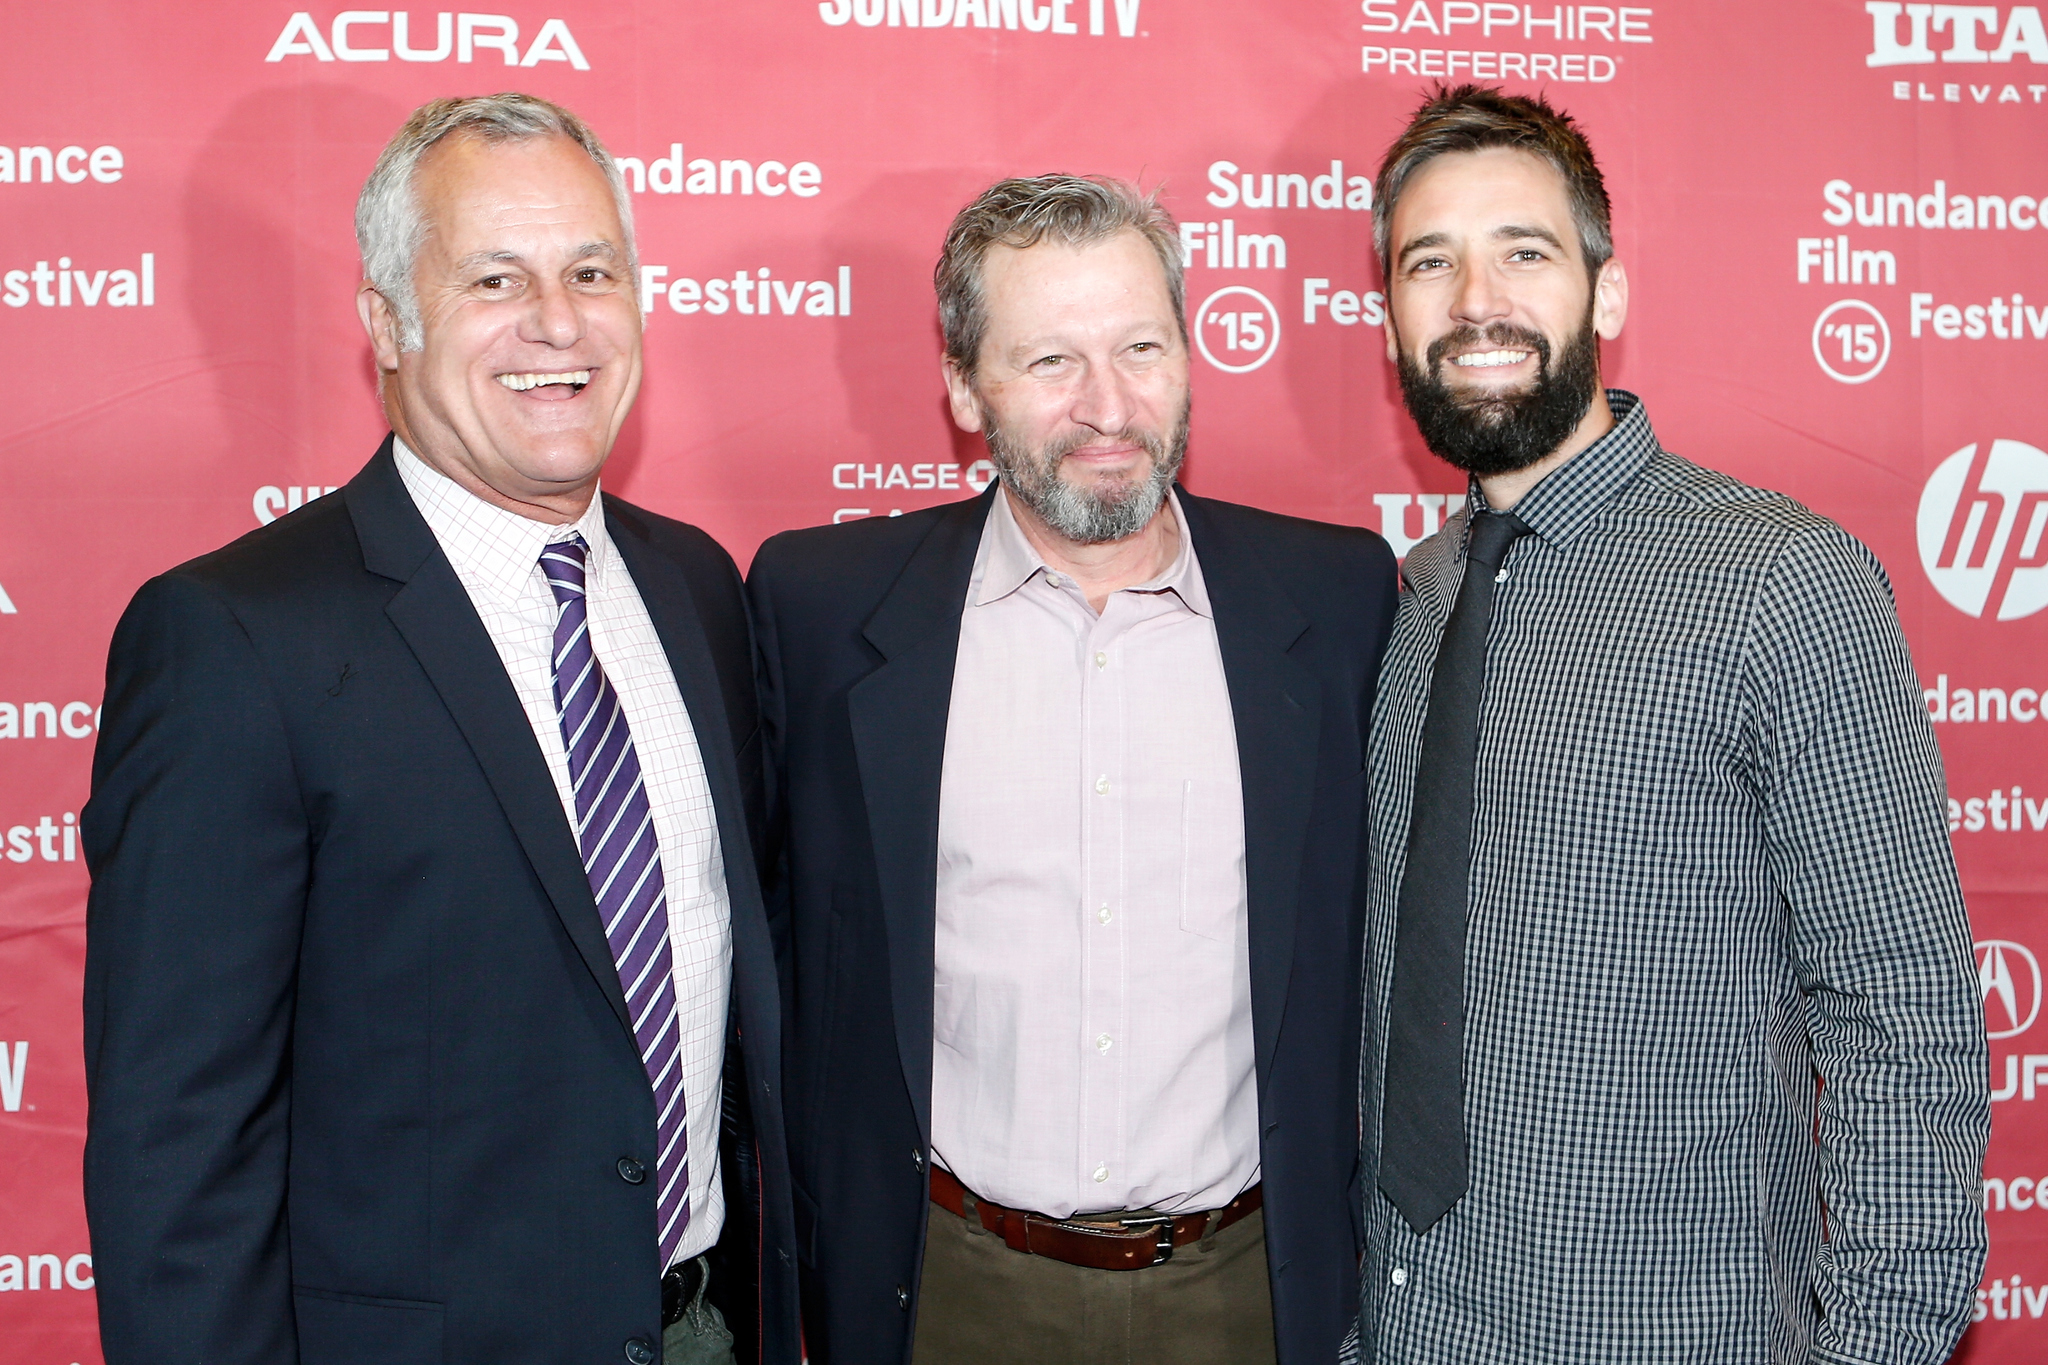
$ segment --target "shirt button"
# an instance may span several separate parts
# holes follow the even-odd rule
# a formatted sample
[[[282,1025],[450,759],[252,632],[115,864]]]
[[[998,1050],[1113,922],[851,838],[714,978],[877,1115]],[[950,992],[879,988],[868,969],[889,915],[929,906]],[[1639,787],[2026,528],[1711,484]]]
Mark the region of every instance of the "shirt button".
[[[1405,1286],[1408,1281],[1409,1275],[1406,1267],[1397,1267],[1392,1270],[1390,1278],[1392,1283],[1395,1287]]]
[[[1112,921],[1113,915],[1111,908],[1107,903],[1098,908],[1097,917],[1100,923],[1107,925]]]
[[[1109,793],[1110,789],[1110,781],[1106,775],[1098,777],[1095,783],[1095,790],[1098,794],[1105,795]]]
[[[1106,1165],[1099,1165],[1092,1173],[1093,1180],[1097,1183],[1103,1183],[1108,1179],[1109,1173],[1108,1169]]]
[[[1105,1033],[1098,1036],[1095,1041],[1095,1045],[1100,1053],[1106,1054],[1111,1048],[1112,1042],[1111,1036]]]
[[[1108,661],[1107,653],[1099,651],[1094,656],[1094,661],[1097,668],[1102,669],[1106,668]]]
[[[1504,568],[1500,568],[1496,574],[1494,580],[1497,584],[1508,581],[1508,571]]]

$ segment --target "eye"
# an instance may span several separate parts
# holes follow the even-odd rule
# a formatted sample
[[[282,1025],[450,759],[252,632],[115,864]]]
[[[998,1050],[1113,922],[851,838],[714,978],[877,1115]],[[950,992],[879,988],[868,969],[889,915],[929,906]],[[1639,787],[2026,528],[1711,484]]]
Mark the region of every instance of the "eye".
[[[1418,259],[1411,263],[1409,270],[1411,274],[1421,273],[1438,268],[1448,268],[1449,262],[1441,256],[1431,256]]]
[[[476,287],[487,292],[501,292],[511,286],[511,281],[509,277],[502,275],[491,275],[479,280]]]
[[[608,278],[608,273],[601,268],[592,266],[585,266],[577,269],[573,275],[577,283],[586,285],[602,283]]]
[[[1040,369],[1057,367],[1065,363],[1066,357],[1056,354],[1042,357],[1032,363],[1032,368]]]
[[[1540,261],[1546,258],[1542,249],[1535,247],[1516,248],[1510,255],[1510,260],[1529,262]]]

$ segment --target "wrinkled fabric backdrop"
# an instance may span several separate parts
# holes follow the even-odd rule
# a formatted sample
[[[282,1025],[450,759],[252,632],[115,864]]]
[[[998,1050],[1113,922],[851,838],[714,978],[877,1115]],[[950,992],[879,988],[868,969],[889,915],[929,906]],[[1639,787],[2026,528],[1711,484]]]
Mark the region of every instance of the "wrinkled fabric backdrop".
[[[1609,381],[1642,393],[1664,444],[1701,463],[1789,493],[1846,525],[1887,565],[1947,760],[1952,832],[1976,931],[1997,1102],[1985,1193],[1994,1240],[1965,1359],[2025,1363],[2048,1356],[2048,1030],[2039,1018],[2048,929],[2048,268],[2048,41],[2039,7],[1822,0],[1646,0],[1642,7],[1412,0],[708,0],[676,5],[480,0],[505,12],[308,10],[255,0],[147,7],[88,0],[9,13],[0,98],[0,322],[10,394],[0,425],[0,1261],[0,1358],[21,1365],[97,1362],[92,1268],[78,1175],[85,1120],[79,1001],[87,875],[76,850],[111,626],[144,578],[256,528],[351,478],[384,433],[356,314],[352,201],[378,150],[414,106],[434,96],[527,89],[580,111],[628,166],[647,290],[647,382],[604,481],[611,491],[711,530],[742,562],[777,529],[912,510],[983,488],[990,468],[945,417],[929,274],[950,215],[993,177],[1049,171],[1106,172],[1160,187],[1187,242],[1196,411],[1187,480],[1197,492],[1380,529],[1402,553],[1455,506],[1463,486],[1413,435],[1384,355],[1382,284],[1370,250],[1372,168],[1428,80],[1477,78],[1547,95],[1582,119],[1606,168],[1634,300],[1626,335],[1606,348]]]

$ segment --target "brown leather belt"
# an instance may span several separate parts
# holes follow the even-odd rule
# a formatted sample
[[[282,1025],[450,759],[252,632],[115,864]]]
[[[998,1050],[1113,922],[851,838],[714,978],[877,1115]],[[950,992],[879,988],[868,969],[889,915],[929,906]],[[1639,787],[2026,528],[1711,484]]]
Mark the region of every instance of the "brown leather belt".
[[[930,1169],[931,1202],[960,1217],[969,1217],[970,1201],[984,1229],[1001,1237],[1011,1249],[1099,1270],[1139,1270],[1167,1262],[1175,1249],[1218,1233],[1262,1206],[1262,1186],[1256,1185],[1219,1210],[1201,1213],[1091,1220],[1060,1220],[1004,1207],[973,1195],[950,1173],[935,1164]]]

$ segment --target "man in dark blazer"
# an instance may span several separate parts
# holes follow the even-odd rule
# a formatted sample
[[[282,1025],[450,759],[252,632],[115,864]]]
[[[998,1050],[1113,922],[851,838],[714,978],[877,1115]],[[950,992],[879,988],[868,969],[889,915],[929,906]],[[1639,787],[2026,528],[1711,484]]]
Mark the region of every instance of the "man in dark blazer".
[[[423,106],[384,152],[357,209],[367,277],[359,300],[394,433],[343,491],[145,584],[115,634],[85,838],[92,871],[85,1008],[90,1115],[86,1186],[106,1361],[286,1365],[731,1361],[798,1361],[795,1279],[779,1090],[779,994],[755,866],[764,815],[751,640],[735,566],[704,533],[600,494],[596,481],[641,378],[628,203],[614,165],[589,130],[564,109],[510,94]]]
[[[1178,1364],[1333,1361],[1353,1315],[1361,1221],[1356,1108],[1366,742],[1378,661],[1394,607],[1394,560],[1376,535],[1195,497],[1174,485],[1187,433],[1188,364],[1178,234],[1158,205],[1113,180],[1051,176],[997,183],[955,220],[938,272],[949,394],[958,425],[984,434],[1002,479],[979,498],[921,512],[783,534],[763,545],[750,574],[776,795],[777,917],[787,914],[789,1119],[808,1348],[819,1365],[1173,1360]]]

